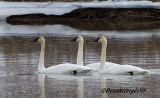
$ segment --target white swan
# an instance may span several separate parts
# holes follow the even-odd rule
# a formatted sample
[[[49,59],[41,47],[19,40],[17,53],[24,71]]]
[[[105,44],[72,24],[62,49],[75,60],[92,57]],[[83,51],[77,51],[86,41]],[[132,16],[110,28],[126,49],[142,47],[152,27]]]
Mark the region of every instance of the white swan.
[[[83,50],[84,40],[82,36],[80,35],[77,36],[71,40],[71,42],[75,42],[75,40],[78,44],[78,48],[77,59],[77,63],[78,65],[82,65],[83,67]],[[98,63],[92,63],[85,66],[92,68],[96,68],[95,69],[94,71],[98,71],[100,63],[101,62],[96,62]],[[105,65],[108,65],[104,67],[107,68],[114,65],[118,65],[119,64],[115,64],[110,62],[105,62]]]
[[[123,75],[127,74],[131,75],[144,74],[150,72],[139,67],[137,67],[130,65],[124,65],[116,64],[108,62],[104,62],[106,61],[106,55],[107,41],[106,37],[102,36],[101,36],[97,39],[93,41],[96,42],[102,43],[101,59],[100,63],[96,63],[90,64],[86,67],[91,67],[95,68],[99,67],[99,69],[98,69],[100,73],[115,74],[123,74]]]
[[[79,65],[83,65],[83,50],[84,40],[82,36],[80,35],[77,36],[71,40],[71,42],[75,42],[75,40],[78,44],[78,48],[77,59],[77,64]],[[99,68],[100,62],[96,62],[98,63],[92,63],[85,66],[92,68],[95,68],[94,72],[95,70],[96,72]],[[114,65],[120,65],[118,64],[117,64],[109,62],[105,62],[105,65],[108,65],[104,67],[107,68]]]
[[[38,72],[41,73],[75,73],[73,74],[78,73],[85,73],[90,71],[94,69],[92,68],[91,68],[79,65],[73,64],[67,64],[69,63],[65,64],[60,64],[46,68],[44,66],[44,60],[45,46],[45,38],[42,36],[40,36],[36,38],[31,42],[37,42],[41,44],[41,51],[39,61],[38,68]]]

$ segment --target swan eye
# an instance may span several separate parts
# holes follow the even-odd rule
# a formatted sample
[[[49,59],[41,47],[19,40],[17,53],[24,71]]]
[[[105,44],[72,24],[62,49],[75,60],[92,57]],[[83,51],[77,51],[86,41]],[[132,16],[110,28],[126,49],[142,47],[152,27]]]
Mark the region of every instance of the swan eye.
[[[72,42],[76,41],[78,37],[76,37],[72,39],[71,42]]]
[[[37,42],[39,38],[38,36],[37,38],[33,39],[32,42]]]

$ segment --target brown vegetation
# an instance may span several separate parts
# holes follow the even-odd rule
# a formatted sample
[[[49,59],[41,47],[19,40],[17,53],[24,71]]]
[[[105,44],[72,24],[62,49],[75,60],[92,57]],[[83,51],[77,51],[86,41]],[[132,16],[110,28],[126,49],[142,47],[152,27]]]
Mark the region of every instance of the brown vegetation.
[[[160,22],[160,11],[159,9],[149,8],[120,8],[116,9],[106,8],[84,8],[80,9],[77,9],[69,13],[61,15],[54,15],[36,14],[18,15],[14,15],[7,18],[7,22],[11,24],[62,24],[69,25],[73,27],[85,28],[92,29],[95,27],[99,26],[99,28],[106,28],[129,29],[136,29],[143,24],[142,29],[147,28],[149,24],[150,25],[155,27],[159,26]],[[90,27],[87,26],[90,25]]]

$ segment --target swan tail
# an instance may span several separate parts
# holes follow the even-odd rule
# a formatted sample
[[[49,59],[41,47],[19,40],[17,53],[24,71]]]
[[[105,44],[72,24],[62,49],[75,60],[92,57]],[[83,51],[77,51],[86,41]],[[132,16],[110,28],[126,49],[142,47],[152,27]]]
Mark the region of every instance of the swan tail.
[[[95,69],[81,69],[76,71],[78,72],[76,73],[87,73]]]
[[[146,73],[150,73],[150,71],[146,70],[141,72],[145,74]]]
[[[131,74],[129,75],[137,75],[150,73],[150,71],[146,70],[142,70],[144,71],[132,72],[127,72]]]
[[[79,70],[76,72],[81,73],[87,73],[93,70]]]

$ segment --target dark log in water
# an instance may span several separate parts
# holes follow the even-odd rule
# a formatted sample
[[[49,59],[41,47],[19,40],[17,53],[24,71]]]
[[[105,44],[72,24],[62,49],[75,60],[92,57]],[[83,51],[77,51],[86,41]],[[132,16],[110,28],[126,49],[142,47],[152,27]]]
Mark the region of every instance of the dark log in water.
[[[10,24],[15,24],[13,25],[22,24],[63,24],[68,25],[81,29],[96,30],[94,29],[105,30],[111,28],[120,30],[127,29],[125,30],[138,29],[148,29],[148,26],[154,26],[156,29],[158,25],[159,27],[160,25],[160,9],[148,8],[119,8],[115,9],[109,8],[84,8],[80,9],[77,9],[69,13],[68,13],[61,15],[47,15],[39,13],[34,14],[18,15],[9,16],[6,21]],[[89,28],[88,26],[89,24]]]

